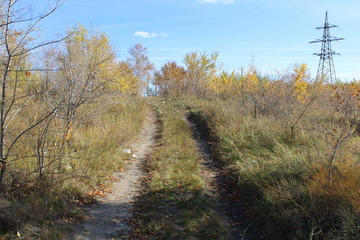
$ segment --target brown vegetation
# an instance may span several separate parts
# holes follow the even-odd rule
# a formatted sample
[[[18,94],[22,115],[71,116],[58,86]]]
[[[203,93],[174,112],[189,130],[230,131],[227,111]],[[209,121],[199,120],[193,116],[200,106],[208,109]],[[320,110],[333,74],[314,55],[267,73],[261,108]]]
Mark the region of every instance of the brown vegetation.
[[[311,79],[305,64],[296,64],[287,72],[274,79],[261,75],[253,64],[243,74],[221,72],[207,77],[203,85],[204,89],[193,97],[180,98],[178,101],[185,105],[207,122],[213,135],[215,146],[214,150],[219,159],[224,161],[234,175],[238,177],[237,181],[239,197],[248,205],[249,217],[255,224],[251,227],[262,226],[267,239],[356,239],[359,234],[358,184],[360,180],[359,170],[360,142],[359,130],[360,112],[360,83],[356,81],[349,83],[337,83],[331,84]]]
[[[106,179],[115,171],[120,168],[124,160],[129,157],[124,151],[130,141],[139,131],[147,108],[145,103],[138,94],[141,80],[136,74],[129,62],[117,62],[115,52],[106,35],[94,29],[87,29],[82,26],[78,26],[68,31],[65,37],[44,43],[35,35],[38,23],[44,20],[59,7],[60,1],[55,2],[55,6],[43,15],[37,15],[29,8],[23,8],[19,1],[7,0],[0,3],[1,19],[0,46],[1,60],[0,119],[0,232],[3,239],[21,237],[29,239],[60,239],[63,223],[72,221],[82,216],[80,211],[73,207],[77,204],[86,204],[92,202],[96,194],[104,192]],[[39,57],[43,61],[35,61]]]

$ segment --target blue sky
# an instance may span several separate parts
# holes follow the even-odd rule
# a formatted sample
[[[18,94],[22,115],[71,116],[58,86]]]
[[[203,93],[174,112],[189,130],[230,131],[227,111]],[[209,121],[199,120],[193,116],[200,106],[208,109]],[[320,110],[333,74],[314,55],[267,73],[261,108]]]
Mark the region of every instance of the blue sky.
[[[322,32],[314,29],[324,23],[325,11],[328,11],[330,23],[340,26],[331,30],[331,35],[346,38],[340,42],[333,42],[333,49],[342,55],[334,57],[337,76],[343,80],[360,79],[360,48],[359,44],[360,36],[359,26],[360,20],[360,1],[354,0],[195,0],[65,0],[62,7],[42,24],[43,34],[48,35],[63,31],[79,22],[86,26],[94,26],[108,34],[114,46],[119,52],[119,58],[126,59],[128,49],[139,42],[149,49],[150,60],[155,63],[158,70],[166,61],[175,61],[180,64],[187,53],[193,51],[219,51],[223,69],[227,71],[245,69],[253,58],[257,67],[263,74],[273,74],[277,71],[283,71],[295,63],[306,63],[310,67],[313,78],[316,74],[318,63],[318,57],[311,54],[320,50],[320,44],[309,44],[309,42],[322,37]],[[40,9],[52,2],[47,0],[37,0],[34,4]]]

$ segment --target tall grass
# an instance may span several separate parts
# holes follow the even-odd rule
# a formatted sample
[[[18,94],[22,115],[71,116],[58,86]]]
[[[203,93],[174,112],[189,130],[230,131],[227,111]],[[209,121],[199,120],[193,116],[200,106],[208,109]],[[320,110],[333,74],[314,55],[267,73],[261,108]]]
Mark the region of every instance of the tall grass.
[[[190,111],[200,116],[210,126],[215,144],[214,150],[219,158],[223,161],[238,179],[238,185],[245,203],[249,206],[247,211],[255,223],[252,227],[258,228],[263,231],[267,239],[357,239],[360,235],[360,211],[359,207],[360,197],[359,193],[360,169],[359,161],[360,135],[355,135],[337,150],[335,163],[331,166],[331,179],[329,179],[329,168],[328,161],[333,151],[333,145],[336,140],[336,133],[341,131],[346,125],[339,119],[331,119],[333,114],[325,109],[310,109],[303,121],[311,122],[313,118],[312,126],[302,126],[295,136],[291,135],[284,119],[278,116],[260,116],[253,118],[252,112],[238,102],[217,99],[191,99],[183,100],[183,104],[187,104]],[[334,134],[328,134],[330,127]]]

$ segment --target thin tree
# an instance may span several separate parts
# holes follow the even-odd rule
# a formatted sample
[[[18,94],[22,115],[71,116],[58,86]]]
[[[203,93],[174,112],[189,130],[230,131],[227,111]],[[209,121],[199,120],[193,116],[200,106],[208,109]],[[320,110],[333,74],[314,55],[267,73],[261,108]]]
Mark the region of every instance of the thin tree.
[[[154,64],[149,60],[147,48],[143,46],[140,44],[136,44],[135,46],[130,49],[129,50],[130,57],[129,57],[127,61],[136,76],[138,77],[140,86],[139,87],[139,95],[146,93],[150,90],[150,85],[152,74],[152,72],[155,68]]]
[[[66,124],[70,124],[78,108],[85,103],[95,98],[101,94],[103,89],[112,81],[113,76],[108,74],[112,65],[115,60],[115,54],[109,43],[109,38],[104,34],[93,29],[87,30],[83,26],[79,26],[69,32],[73,34],[65,42],[65,46],[57,50],[51,66],[59,71],[52,73],[51,82],[51,87],[54,89],[56,98],[61,99],[64,103],[64,117]]]
[[[11,129],[11,127],[17,120],[17,116],[29,106],[35,94],[26,95],[20,88],[19,83],[23,81],[24,71],[24,67],[30,53],[37,49],[45,46],[63,41],[66,38],[59,38],[55,40],[42,42],[37,39],[33,40],[33,35],[39,23],[45,19],[59,8],[61,1],[56,1],[53,7],[46,12],[42,14],[35,15],[30,6],[27,8],[22,7],[19,0],[4,0],[0,2],[1,15],[0,34],[0,49],[2,65],[1,68],[0,111],[0,192],[2,192],[3,181],[8,162],[8,158],[11,152],[21,138],[56,112],[62,103],[50,107],[40,116],[34,118],[34,120],[21,128]]]

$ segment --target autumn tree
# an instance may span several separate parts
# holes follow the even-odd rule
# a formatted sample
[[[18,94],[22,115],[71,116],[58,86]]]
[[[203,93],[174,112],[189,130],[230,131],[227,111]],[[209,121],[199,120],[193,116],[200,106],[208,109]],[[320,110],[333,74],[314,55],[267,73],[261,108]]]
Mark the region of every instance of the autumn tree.
[[[264,113],[268,111],[269,107],[268,103],[269,99],[270,79],[266,76],[261,74],[257,69],[253,60],[249,65],[248,69],[244,73],[243,70],[241,76],[239,79],[237,86],[237,92],[240,96],[242,104],[246,107],[250,104],[252,111],[253,117],[257,119],[259,112]]]
[[[124,61],[119,61],[121,62],[117,62],[109,72],[114,75],[112,81],[110,82],[110,86],[112,90],[122,93],[126,93],[129,94],[134,95],[138,94],[139,88],[138,90],[140,83],[138,77],[133,73],[132,69],[128,63]]]
[[[217,94],[226,95],[235,95],[239,93],[240,88],[239,84],[241,80],[241,76],[240,75],[235,73],[234,71],[230,73],[225,72],[227,71],[222,71],[221,73],[216,75],[209,79],[207,86],[210,89]]]
[[[308,73],[309,69],[306,64],[295,64],[293,69],[293,73],[291,75],[291,82],[293,90],[292,91],[292,95],[299,101],[303,103],[307,100],[306,99],[309,95],[308,89],[310,74]]]
[[[133,71],[135,76],[139,79],[138,84],[139,82],[139,95],[143,95],[144,93],[148,93],[150,90],[150,85],[152,76],[152,72],[155,68],[154,64],[150,62],[148,55],[148,51],[146,47],[145,47],[140,44],[136,44],[135,46],[129,49],[129,51],[130,57],[126,60]]]
[[[331,90],[326,92],[331,95],[325,97],[328,101],[326,106],[328,111],[330,110],[331,114],[330,120],[326,126],[322,126],[321,129],[325,141],[326,141],[329,152],[328,156],[324,157],[328,167],[327,184],[331,183],[333,172],[333,166],[337,157],[341,151],[352,139],[360,134],[360,81],[353,81],[349,83],[337,83],[329,85]],[[358,148],[356,150],[357,152],[359,154]]]
[[[218,70],[218,62],[217,62],[219,54],[216,52],[209,54],[206,52],[200,53],[196,52],[192,52],[185,55],[184,62],[188,76],[187,77],[187,84],[190,92],[199,96],[203,96],[206,92],[206,86],[210,80],[210,79],[214,77]]]
[[[65,42],[65,47],[55,50],[55,56],[51,64],[51,68],[59,69],[51,75],[51,86],[56,92],[56,98],[64,102],[64,118],[67,124],[72,121],[77,109],[86,102],[99,96],[103,90],[109,86],[116,76],[112,74],[115,58],[115,53],[109,43],[108,37],[103,33],[99,32],[94,29],[88,30],[82,26],[78,26],[73,30],[71,30],[72,34]]]
[[[310,75],[308,72],[309,70],[306,64],[294,64],[291,69],[289,74],[288,72],[283,78],[283,80],[285,83],[285,94],[283,95],[282,106],[283,106],[282,113],[284,119],[287,126],[290,130],[290,136],[295,139],[296,131],[301,129],[303,124],[303,126],[310,125],[314,119],[309,118],[305,118],[306,115],[311,109],[314,105],[316,101],[318,93],[315,91],[310,91],[309,87],[309,83]]]
[[[20,140],[33,129],[50,117],[59,109],[60,103],[55,105],[46,105],[43,110],[34,116],[32,120],[25,124],[19,124],[18,120],[20,115],[26,111],[31,105],[36,96],[43,93],[37,92],[29,95],[25,94],[20,87],[20,83],[25,77],[29,77],[30,73],[24,66],[28,66],[28,56],[36,49],[62,41],[63,37],[52,41],[44,41],[34,38],[34,33],[36,32],[38,24],[59,8],[60,1],[56,1],[53,7],[43,14],[35,14],[30,8],[24,8],[20,1],[14,0],[3,0],[0,4],[1,17],[0,44],[0,48],[2,65],[0,111],[0,186],[2,185],[8,162],[9,157],[14,148]]]
[[[115,52],[110,44],[108,37],[105,34],[94,29],[87,29],[80,25],[69,31],[69,36],[60,47],[50,48],[45,53],[45,68],[54,71],[45,71],[42,75],[43,83],[50,92],[46,100],[49,104],[55,105],[61,102],[61,106],[55,115],[39,127],[37,134],[36,143],[34,147],[38,161],[40,177],[44,174],[45,170],[59,173],[65,171],[62,166],[65,166],[64,159],[68,159],[71,154],[67,149],[71,149],[72,138],[76,130],[96,109],[100,103],[96,104],[99,98],[108,92],[115,91],[122,92],[131,87],[126,83],[120,86],[122,72],[120,71],[121,65],[116,61]],[[90,107],[80,108],[89,103],[94,104]]]
[[[187,90],[188,85],[186,81],[186,77],[187,75],[186,71],[183,67],[178,65],[174,62],[168,62],[163,66],[162,66],[161,70],[156,72],[155,74],[154,81],[154,85],[159,87],[159,93],[162,95],[172,95],[177,96],[185,94]]]

